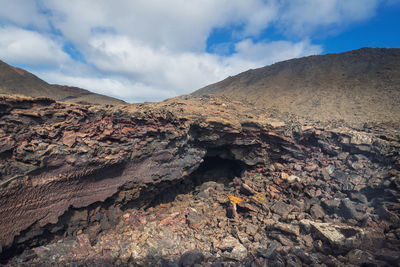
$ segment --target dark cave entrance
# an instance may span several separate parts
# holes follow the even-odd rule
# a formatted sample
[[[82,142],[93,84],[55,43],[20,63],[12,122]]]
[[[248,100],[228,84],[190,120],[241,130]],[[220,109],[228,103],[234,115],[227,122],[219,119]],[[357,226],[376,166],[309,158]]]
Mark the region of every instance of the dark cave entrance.
[[[213,149],[208,151],[203,159],[203,161],[195,171],[186,177],[176,182],[167,184],[166,187],[162,186],[163,188],[156,198],[155,197],[147,207],[151,207],[163,203],[168,203],[174,201],[177,195],[190,193],[196,191],[196,187],[200,186],[204,183],[212,181],[226,186],[230,185],[235,177],[241,177],[244,171],[250,169],[250,166],[239,160],[234,159],[232,155],[225,153],[227,149]]]

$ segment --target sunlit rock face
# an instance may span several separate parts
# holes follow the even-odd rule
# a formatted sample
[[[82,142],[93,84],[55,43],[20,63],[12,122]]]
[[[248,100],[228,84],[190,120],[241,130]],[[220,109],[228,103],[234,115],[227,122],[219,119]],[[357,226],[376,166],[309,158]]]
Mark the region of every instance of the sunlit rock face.
[[[147,266],[169,264],[185,266],[221,263],[227,266],[242,263],[277,266],[292,265],[395,264],[399,258],[400,221],[399,212],[400,166],[398,124],[367,124],[361,128],[348,128],[336,122],[302,124],[293,117],[278,121],[269,113],[242,103],[215,97],[182,97],[158,103],[105,107],[64,104],[47,99],[38,99],[3,97],[0,101],[0,238],[2,263],[26,265],[43,264],[99,264],[103,263]]]

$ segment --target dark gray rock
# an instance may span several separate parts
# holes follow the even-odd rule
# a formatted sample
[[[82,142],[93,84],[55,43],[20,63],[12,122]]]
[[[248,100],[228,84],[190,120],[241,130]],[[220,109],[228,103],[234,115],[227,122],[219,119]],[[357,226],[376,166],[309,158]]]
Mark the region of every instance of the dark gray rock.
[[[175,261],[168,259],[162,259],[161,262],[161,267],[178,267],[178,265]]]
[[[369,263],[373,262],[374,258],[371,254],[365,251],[363,251],[359,249],[353,249],[348,253],[346,257],[349,262],[358,266],[364,265]]]
[[[311,207],[310,212],[311,216],[315,219],[322,219],[325,215],[325,213],[322,207],[318,204],[315,204]]]
[[[271,205],[271,210],[275,213],[283,217],[286,217],[294,208],[293,206],[285,203],[281,201],[277,201],[272,207]]]
[[[299,258],[300,258],[303,263],[309,265],[313,263],[313,262],[309,254],[304,251],[305,250],[299,249],[294,249],[292,250],[295,255]]]
[[[286,266],[289,267],[301,267],[302,265],[302,264],[301,260],[297,257],[293,255],[288,255],[290,256],[286,257]]]
[[[340,200],[338,199],[324,199],[326,200],[322,200],[322,202],[321,202],[323,207],[328,213],[332,214],[336,212],[340,205]]]
[[[351,200],[361,202],[359,203],[364,203],[364,204],[368,203],[368,200],[366,196],[358,192],[351,192],[349,197],[350,197]]]
[[[104,231],[112,228],[112,226],[107,218],[108,217],[103,217],[100,222],[100,226],[102,231]]]
[[[342,190],[345,191],[352,191],[354,187],[350,182],[344,182],[342,186]]]
[[[384,261],[389,262],[393,264],[393,266],[398,266],[398,264],[400,260],[400,252],[398,251],[394,251],[389,249],[383,248],[384,249],[377,250],[374,254],[376,258]]]
[[[267,248],[258,248],[257,251],[257,255],[264,258],[269,259],[278,248],[282,247],[282,246],[278,241],[274,240],[272,240],[269,244]]]
[[[338,159],[340,160],[344,160],[348,157],[349,153],[347,152],[342,152],[338,154]]]
[[[196,264],[200,264],[203,262],[204,258],[204,256],[200,251],[196,250],[192,250],[192,251],[185,252],[181,257],[179,261],[179,266],[182,267],[191,267],[195,265]]]
[[[344,172],[340,170],[337,170],[333,172],[332,175],[334,178],[335,179],[340,182],[344,182],[348,180],[347,176]]]
[[[340,215],[346,219],[351,219],[360,220],[363,218],[363,214],[358,212],[357,211],[355,206],[353,202],[347,198],[341,200],[340,211]]]
[[[284,267],[285,265],[285,261],[281,255],[280,255],[276,250],[272,255],[270,259],[269,258],[269,263],[268,267],[269,266]]]
[[[382,204],[380,204],[376,210],[377,213],[380,217],[382,219],[392,223],[396,225],[400,225],[400,219],[398,215],[397,215],[393,212],[389,211],[384,203]]]

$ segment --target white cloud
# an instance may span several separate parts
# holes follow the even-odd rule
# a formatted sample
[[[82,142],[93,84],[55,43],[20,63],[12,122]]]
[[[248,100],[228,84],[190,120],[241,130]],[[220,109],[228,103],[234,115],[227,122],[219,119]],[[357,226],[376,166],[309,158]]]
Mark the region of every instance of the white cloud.
[[[172,91],[168,91],[161,89],[148,86],[139,82],[136,83],[130,80],[110,77],[111,78],[101,78],[89,75],[88,76],[70,75],[58,71],[54,72],[50,72],[46,71],[37,73],[46,80],[51,83],[73,86],[87,89],[91,91],[125,100],[129,102],[158,101],[177,95]]]
[[[295,43],[287,41],[261,42],[255,43],[250,39],[246,39],[238,43],[237,43],[235,48],[237,52],[230,61],[234,60],[238,60],[247,61],[255,67],[272,64],[277,62],[289,59],[311,55],[321,54],[322,50],[322,47],[318,45],[312,45],[309,40],[305,40]]]
[[[374,15],[379,2],[379,0],[295,0],[284,0],[281,6],[281,10],[279,19],[280,27],[284,28],[288,34],[294,34],[300,36],[306,36],[314,33],[319,30],[329,27],[333,28],[335,32],[342,30],[342,28],[350,23],[361,21],[371,17]]]
[[[96,28],[106,28],[118,34],[122,34],[142,41],[156,48],[166,47],[170,50],[179,51],[204,51],[205,43],[211,31],[216,27],[223,27],[229,25],[244,25],[243,35],[248,36],[258,35],[276,16],[276,8],[275,1],[251,0],[207,0],[197,1],[175,0],[166,1],[162,0],[146,1],[113,1],[99,0],[95,2],[74,0],[70,1],[61,1],[43,0],[54,15],[51,18],[52,23],[63,32],[68,39],[83,45],[92,35]]]
[[[39,8],[37,5],[37,1],[15,0],[0,0],[0,23],[9,23],[13,25],[24,27],[34,26],[39,29],[44,30],[49,29],[49,25],[47,20],[44,14],[40,13]]]
[[[14,27],[0,27],[0,57],[9,63],[16,64],[46,65],[57,66],[66,63],[70,61],[69,55],[62,50],[62,44],[59,42],[37,32],[22,29]]]

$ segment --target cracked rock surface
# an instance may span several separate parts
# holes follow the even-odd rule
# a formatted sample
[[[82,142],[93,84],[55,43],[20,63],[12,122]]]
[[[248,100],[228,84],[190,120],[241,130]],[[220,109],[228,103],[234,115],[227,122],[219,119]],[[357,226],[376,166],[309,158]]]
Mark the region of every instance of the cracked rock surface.
[[[0,249],[2,264],[26,266],[61,265],[184,266],[323,266],[396,266],[400,259],[400,185],[399,128],[397,123],[371,123],[359,129],[338,122],[321,124],[316,122],[300,123],[292,117],[280,122],[271,114],[244,104],[215,97],[181,97],[157,103],[100,107],[64,104],[45,99],[2,97],[0,101]]]

